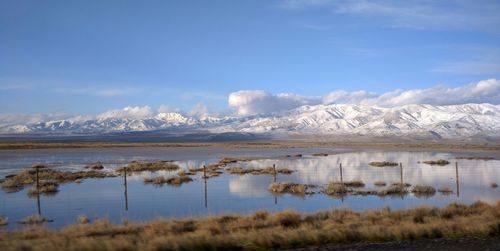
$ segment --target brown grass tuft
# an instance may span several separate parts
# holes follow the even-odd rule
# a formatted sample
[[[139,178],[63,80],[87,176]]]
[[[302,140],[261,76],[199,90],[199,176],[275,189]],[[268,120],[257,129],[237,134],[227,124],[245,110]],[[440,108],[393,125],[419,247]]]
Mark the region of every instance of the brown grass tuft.
[[[452,194],[453,192],[453,190],[451,188],[447,187],[442,187],[438,189],[438,193],[439,192],[444,195]]]
[[[171,160],[161,160],[157,161],[133,161],[129,163],[126,167],[118,168],[116,171],[120,173],[124,172],[124,169],[127,168],[127,171],[135,172],[150,171],[154,172],[155,171],[165,170],[166,171],[174,171],[180,169],[179,165],[178,165]]]
[[[329,183],[327,187],[325,188],[324,193],[330,195],[338,196],[339,195],[345,195],[349,190],[345,184],[338,182],[331,182],[333,183]]]
[[[281,183],[277,182],[273,182],[268,186],[268,190],[273,193],[281,194],[284,193],[288,193],[296,195],[304,195],[308,193],[308,189],[306,185],[302,184],[292,183],[287,182]]]
[[[0,226],[3,226],[8,225],[8,218],[3,216],[0,216]]]
[[[77,219],[77,223],[80,224],[88,224],[90,221],[87,216],[83,215],[79,215]]]
[[[423,161],[422,163],[430,165],[439,165],[441,166],[448,165],[450,162],[446,160],[440,159],[438,160]]]
[[[498,186],[498,184],[496,183],[492,183],[489,185],[493,188],[497,188]]]
[[[250,168],[234,167],[230,167],[225,170],[232,174],[237,174],[241,175],[245,174],[264,175],[262,174],[269,175],[273,175],[274,173],[274,169],[273,167],[261,168]],[[281,169],[276,169],[276,172],[282,174],[290,174],[294,172],[295,171],[285,168],[279,168]]]
[[[399,164],[395,162],[385,161],[375,161],[373,162],[369,162],[369,165],[379,167],[394,166],[398,166]]]
[[[26,225],[40,224],[46,222],[47,220],[40,215],[31,215],[33,216],[28,216],[23,219],[23,220],[17,222],[20,224],[28,224]]]
[[[374,184],[376,186],[386,186],[386,182],[384,181],[375,181]]]
[[[347,181],[343,182],[344,185],[348,187],[353,187],[357,188],[360,187],[364,187],[365,185],[363,181],[359,180],[354,180],[350,181]]]
[[[411,191],[415,196],[420,197],[420,196],[427,197],[433,196],[436,192],[436,189],[431,186],[423,185],[417,185],[413,187]]]

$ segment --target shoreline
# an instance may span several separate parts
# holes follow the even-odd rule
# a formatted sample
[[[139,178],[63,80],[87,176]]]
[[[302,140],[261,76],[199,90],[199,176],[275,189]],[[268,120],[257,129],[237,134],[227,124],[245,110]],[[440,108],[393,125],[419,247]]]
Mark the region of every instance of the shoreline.
[[[130,222],[126,221],[122,224],[111,224],[107,220],[97,219],[90,222],[84,215],[75,220],[75,224],[59,230],[50,230],[40,226],[31,226],[24,229],[11,231],[0,231],[0,250],[19,250],[25,247],[47,250],[85,249],[89,250],[106,248],[110,250],[231,250],[297,249],[304,250],[311,248],[339,248],[346,245],[365,245],[396,242],[400,243],[430,240],[443,240],[479,238],[486,240],[496,240],[500,235],[500,200],[493,204],[478,202],[468,205],[453,203],[441,208],[433,207],[418,207],[401,210],[393,210],[387,207],[380,209],[355,212],[349,209],[339,209],[306,214],[301,214],[291,210],[272,213],[260,211],[244,215],[233,214],[198,218],[168,219],[158,219],[146,222]]]
[[[266,141],[246,141],[224,142],[142,142],[87,142],[83,141],[67,142],[44,142],[40,141],[26,142],[15,141],[11,142],[0,142],[0,150],[15,150],[38,149],[53,149],[70,148],[74,149],[83,148],[135,148],[144,147],[159,148],[208,147],[231,148],[340,148],[363,149],[403,150],[415,151],[422,150],[443,150],[455,152],[500,152],[500,144],[480,143],[450,142],[348,142],[331,142],[309,141],[277,141],[270,140]]]

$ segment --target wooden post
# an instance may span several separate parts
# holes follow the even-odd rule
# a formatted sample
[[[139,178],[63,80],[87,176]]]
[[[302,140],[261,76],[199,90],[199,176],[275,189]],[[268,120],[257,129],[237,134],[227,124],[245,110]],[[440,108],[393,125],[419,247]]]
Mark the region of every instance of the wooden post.
[[[37,166],[35,167],[36,171],[36,181],[37,193],[39,193],[39,167]]]
[[[459,197],[459,177],[458,166],[458,162],[455,163],[456,171],[456,183],[457,197]]]
[[[343,176],[342,165],[340,162],[340,176],[341,184],[343,184]]]
[[[40,189],[39,182],[39,167],[37,166],[35,166],[36,172],[36,181],[37,197],[37,205],[38,215],[41,216],[41,212],[40,199],[40,194],[39,187]]]
[[[401,162],[400,165],[400,181],[402,188],[404,186],[403,179],[403,167]]]
[[[127,176],[127,167],[124,167],[124,187],[125,203],[125,210],[128,211],[128,193]]]
[[[275,164],[273,164],[273,182],[276,183],[277,181],[277,173]]]
[[[204,175],[203,177],[206,181],[207,175],[206,171],[206,167],[204,164],[203,169]]]
[[[204,182],[204,194],[205,204],[205,208],[208,208],[208,204],[207,191],[207,180],[205,175]]]

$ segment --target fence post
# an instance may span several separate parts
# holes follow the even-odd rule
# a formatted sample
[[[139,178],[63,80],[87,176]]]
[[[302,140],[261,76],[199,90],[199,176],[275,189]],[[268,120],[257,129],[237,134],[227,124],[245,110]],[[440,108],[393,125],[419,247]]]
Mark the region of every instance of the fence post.
[[[456,171],[456,183],[457,197],[459,197],[459,175],[458,166],[458,162],[455,163]]]
[[[340,176],[341,184],[343,184],[343,174],[342,165],[340,162]]]
[[[402,163],[398,163],[400,164],[400,183],[402,187],[404,186],[403,179],[403,168]]]
[[[273,164],[273,182],[276,183],[277,181],[277,173],[275,164]]]

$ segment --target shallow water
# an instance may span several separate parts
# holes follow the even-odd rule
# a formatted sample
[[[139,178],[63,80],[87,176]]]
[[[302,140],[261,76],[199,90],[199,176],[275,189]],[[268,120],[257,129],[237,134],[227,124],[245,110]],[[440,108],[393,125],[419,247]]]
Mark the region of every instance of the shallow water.
[[[297,171],[290,175],[278,174],[277,181],[289,181],[319,186],[312,190],[318,193],[301,197],[285,194],[277,197],[266,190],[274,178],[270,175],[238,175],[225,173],[218,177],[207,179],[206,187],[201,172],[193,177],[194,181],[177,187],[166,185],[159,187],[143,183],[143,178],[160,175],[169,176],[177,173],[162,171],[154,173],[144,172],[128,177],[126,194],[123,177],[100,179],[86,179],[81,184],[71,183],[61,185],[58,193],[53,196],[40,196],[38,200],[27,196],[28,188],[12,194],[0,189],[0,214],[9,218],[9,230],[24,227],[16,222],[27,216],[37,214],[39,209],[44,217],[54,221],[44,224],[48,227],[59,228],[75,222],[78,215],[87,215],[90,219],[106,218],[115,223],[125,221],[143,221],[160,217],[194,217],[232,213],[248,213],[263,209],[271,211],[293,208],[301,212],[310,212],[347,207],[356,210],[362,210],[389,206],[393,208],[405,208],[421,205],[443,206],[453,202],[471,203],[477,200],[495,202],[500,199],[500,188],[490,188],[492,182],[500,183],[500,159],[497,153],[448,153],[444,152],[329,149],[309,148],[266,149],[192,148],[111,148],[107,149],[55,149],[33,150],[0,150],[0,178],[38,163],[47,164],[63,170],[81,170],[85,165],[101,161],[108,172],[133,160],[175,160],[185,169],[217,162],[222,156],[257,156],[265,159],[236,163],[231,166],[254,167],[267,167],[275,164],[277,168],[287,168]],[[328,182],[340,180],[340,162],[343,168],[343,181],[362,180],[366,185],[364,189],[378,189],[372,184],[379,179],[388,183],[401,181],[401,167],[372,167],[367,164],[371,161],[381,161],[386,160],[402,163],[404,183],[430,185],[436,188],[449,187],[454,193],[446,196],[439,193],[431,197],[417,197],[412,194],[403,197],[347,196],[340,198],[331,197],[319,192]],[[453,163],[446,166],[429,166],[418,161],[446,159]],[[456,160],[457,156],[472,156],[495,157],[495,160]],[[302,158],[286,158],[286,154],[303,154]],[[310,155],[319,152],[329,153],[327,157],[317,157]],[[458,181],[457,185],[455,162],[458,162]]]

